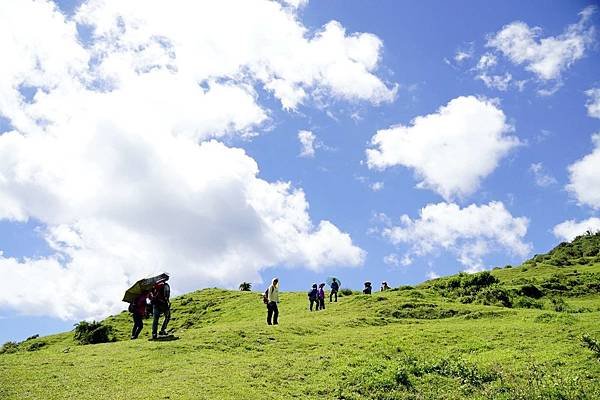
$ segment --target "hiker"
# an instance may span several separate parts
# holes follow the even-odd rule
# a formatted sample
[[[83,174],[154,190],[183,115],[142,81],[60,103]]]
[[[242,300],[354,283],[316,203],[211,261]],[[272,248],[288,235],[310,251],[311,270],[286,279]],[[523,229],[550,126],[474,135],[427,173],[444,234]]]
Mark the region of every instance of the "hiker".
[[[313,305],[315,305],[315,311],[317,311],[319,307],[318,299],[318,295],[317,284],[315,283],[312,285],[312,289],[308,292],[308,296],[310,304],[310,311],[313,311]]]
[[[368,281],[364,283],[365,288],[363,290],[363,294],[371,294],[372,290],[371,282]]]
[[[336,278],[333,278],[330,287],[331,287],[330,298],[330,304],[332,301],[332,296],[335,296],[335,302],[337,302],[337,295],[339,288],[339,284]]]
[[[317,291],[318,299],[318,304],[317,309],[320,310],[324,310],[325,308],[325,294],[324,289],[325,283],[321,283],[319,286],[318,293]]]
[[[156,282],[150,296],[153,314],[152,339],[156,339],[159,320],[161,314],[164,314],[164,320],[162,324],[161,329],[158,333],[161,336],[167,336],[166,328],[170,319],[170,287],[166,280]]]
[[[278,307],[279,299],[278,278],[273,278],[272,283],[267,290],[267,325],[278,325]]]
[[[146,302],[148,297],[148,293],[142,293],[136,297],[134,301],[130,304],[130,310],[132,313],[134,323],[131,336],[131,340],[137,339],[139,335],[143,328],[143,319],[146,315]]]
[[[380,291],[383,291],[390,290],[390,288],[387,283],[386,281],[383,281],[381,285]]]

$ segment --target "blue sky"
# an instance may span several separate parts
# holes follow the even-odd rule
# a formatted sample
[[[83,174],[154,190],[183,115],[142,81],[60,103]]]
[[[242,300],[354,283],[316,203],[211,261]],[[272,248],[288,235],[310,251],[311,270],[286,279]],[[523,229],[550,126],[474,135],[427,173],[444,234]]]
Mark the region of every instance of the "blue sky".
[[[0,89],[0,268],[12,286],[0,299],[0,342],[64,330],[82,318],[100,318],[125,307],[118,297],[124,287],[147,274],[163,270],[173,273],[173,290],[179,293],[207,286],[234,287],[244,279],[260,289],[274,276],[280,277],[282,290],[302,290],[330,275],[340,276],[344,285],[358,290],[364,281],[415,284],[431,277],[518,263],[588,229],[600,229],[600,138],[592,139],[600,131],[599,12],[590,1],[418,2],[377,1],[271,2],[257,0],[236,18],[223,6],[199,5],[193,10],[158,2],[135,17],[135,6],[72,2],[43,3],[7,2],[0,13],[24,26],[8,25],[11,39],[0,39],[0,48],[17,66],[2,70],[7,83]],[[210,15],[220,26],[204,29],[194,15]],[[301,130],[313,139],[312,150],[302,155]],[[27,29],[31,23],[47,38],[43,45]],[[173,19],[156,19],[164,11]],[[176,15],[191,17],[179,24]]]

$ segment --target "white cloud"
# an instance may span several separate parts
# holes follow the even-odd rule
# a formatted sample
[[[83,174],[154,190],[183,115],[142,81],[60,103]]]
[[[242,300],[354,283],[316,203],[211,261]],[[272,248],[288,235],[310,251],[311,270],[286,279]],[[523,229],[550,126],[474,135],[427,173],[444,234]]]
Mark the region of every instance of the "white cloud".
[[[427,274],[427,278],[430,279],[436,279],[440,277],[441,276],[434,271],[429,271]]]
[[[508,89],[512,79],[512,75],[510,73],[506,73],[503,75],[489,75],[485,73],[477,75],[477,79],[483,81],[485,85],[489,88],[493,88],[501,91],[505,91]]]
[[[540,161],[539,163],[532,163],[529,168],[529,171],[533,174],[535,181],[536,185],[543,187],[547,187],[557,183],[557,180],[552,176],[545,172],[543,165]]]
[[[376,192],[382,190],[384,187],[384,182],[375,182],[370,185],[371,190],[375,191]]]
[[[578,222],[574,220],[568,220],[556,225],[553,229],[553,232],[556,237],[562,240],[568,241],[572,241],[576,237],[580,235],[584,234],[589,231],[592,232],[600,231],[600,218],[592,217],[585,220]]]
[[[400,265],[400,261],[397,254],[393,253],[390,254],[383,257],[383,262],[387,265],[393,266],[396,267]]]
[[[479,186],[482,179],[489,175],[508,152],[520,144],[519,138],[509,135],[512,130],[503,112],[494,101],[469,96],[455,98],[432,114],[416,117],[409,126],[398,125],[376,132],[371,141],[373,148],[366,150],[368,167],[382,169],[398,165],[414,169],[417,177],[421,180],[419,187],[432,189],[447,199],[457,196],[464,197],[474,192]]]
[[[414,262],[410,256],[411,255],[406,254],[400,258],[399,258],[397,254],[393,253],[391,253],[383,257],[383,262],[387,265],[394,267],[398,267],[402,266],[405,267],[410,265]]]
[[[481,56],[475,68],[478,70],[482,71],[486,71],[492,68],[496,65],[497,65],[497,60],[496,56],[490,53],[485,53],[485,54]]]
[[[536,27],[532,28],[523,22],[517,21],[504,26],[499,32],[488,39],[486,46],[500,51],[514,63],[518,65],[524,64],[526,69],[534,73],[539,78],[543,80],[559,79],[562,72],[584,56],[586,50],[593,41],[594,28],[588,24],[590,16],[595,12],[595,6],[589,6],[581,12],[579,22],[568,26],[563,33],[557,36],[540,37],[542,32],[542,28]]]
[[[595,209],[600,209],[600,132],[591,136],[594,147],[591,153],[585,156],[581,159],[568,166],[568,170],[570,175],[570,181],[566,188],[578,201],[581,205],[588,205]]]
[[[308,5],[308,0],[282,0],[283,2],[284,3],[290,6],[295,8],[299,8],[305,6],[307,3]]]
[[[298,131],[298,138],[301,144],[301,148],[300,157],[314,157],[315,153],[315,142],[316,136],[312,132],[304,130]]]
[[[312,96],[379,102],[392,100],[395,92],[374,75],[380,58],[381,41],[372,34],[346,34],[340,23],[332,22],[314,34],[301,24],[294,8],[263,0],[204,2],[169,1],[90,1],[81,6],[73,20],[62,15],[52,3],[40,1],[0,1],[0,44],[5,62],[0,63],[0,113],[15,129],[0,135],[0,218],[14,221],[39,220],[46,240],[55,253],[47,257],[18,260],[0,255],[0,271],[11,285],[0,292],[0,306],[32,314],[45,314],[66,318],[101,317],[121,309],[122,290],[141,277],[164,270],[171,272],[176,293],[208,285],[236,286],[241,280],[259,282],[261,270],[276,265],[302,266],[317,271],[332,266],[354,266],[362,264],[366,253],[353,243],[351,237],[327,220],[312,222],[304,192],[286,182],[268,182],[258,177],[258,164],[241,149],[231,148],[213,139],[229,135],[251,136],[269,120],[269,111],[260,104],[257,86],[263,86],[281,100],[283,107],[292,109]],[[91,40],[83,47],[77,35],[76,23],[93,27]],[[24,85],[35,91],[33,99],[25,99],[18,90]]]
[[[460,51],[457,51],[454,57],[454,60],[458,63],[460,63],[467,59],[471,58],[472,56],[472,52],[468,51],[464,51],[458,50]]]
[[[513,217],[501,202],[492,202],[481,206],[473,204],[464,208],[452,203],[445,203],[429,204],[420,210],[419,218],[413,220],[407,215],[403,215],[399,226],[384,227],[382,234],[394,244],[410,244],[410,249],[407,256],[425,256],[442,250],[451,252],[456,256],[458,261],[470,271],[480,270],[484,267],[483,257],[495,251],[505,249],[516,255],[524,257],[531,249],[531,245],[522,241],[527,231],[528,219],[524,217]]]
[[[587,112],[590,117],[596,118],[600,118],[600,88],[594,88],[586,91],[585,93],[588,97],[588,101],[586,103]]]

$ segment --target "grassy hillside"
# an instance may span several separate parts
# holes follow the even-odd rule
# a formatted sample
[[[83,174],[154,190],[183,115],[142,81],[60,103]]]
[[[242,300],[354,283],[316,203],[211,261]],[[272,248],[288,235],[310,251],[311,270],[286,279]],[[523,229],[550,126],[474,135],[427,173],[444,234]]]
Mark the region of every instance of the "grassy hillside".
[[[181,340],[170,342],[147,342],[151,320],[146,320],[142,340],[127,341],[132,319],[125,312],[104,321],[115,328],[117,342],[85,346],[74,343],[72,332],[28,340],[13,347],[6,344],[0,358],[0,399],[278,399],[301,398],[348,399],[600,399],[600,350],[595,340],[600,339],[600,235],[587,235],[516,267],[497,269],[487,273],[442,278],[382,293],[348,295],[319,313],[309,313],[305,293],[282,293],[279,326],[265,326],[265,308],[258,293],[206,289],[178,297],[173,302],[172,324]]]

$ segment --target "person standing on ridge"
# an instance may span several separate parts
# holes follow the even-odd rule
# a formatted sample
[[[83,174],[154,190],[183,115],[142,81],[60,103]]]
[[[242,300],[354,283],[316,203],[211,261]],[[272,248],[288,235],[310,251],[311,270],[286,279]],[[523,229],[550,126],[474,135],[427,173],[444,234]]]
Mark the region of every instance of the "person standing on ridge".
[[[320,310],[324,310],[325,308],[325,294],[324,289],[325,283],[321,283],[319,286],[318,293],[317,291],[318,297],[318,304],[317,309]]]
[[[339,284],[336,278],[333,278],[333,279],[330,286],[331,287],[330,298],[330,304],[332,301],[332,296],[335,296],[335,302],[337,302],[337,295],[339,288]]]
[[[267,325],[278,325],[278,315],[279,313],[277,304],[279,303],[279,295],[278,282],[279,282],[278,278],[273,278],[272,283],[267,290]]]
[[[315,305],[315,311],[318,311],[319,307],[318,296],[317,284],[316,283],[312,285],[312,289],[308,292],[308,296],[310,305],[310,311],[313,311],[313,305]]]
[[[369,294],[369,296],[372,292],[372,289],[371,282],[368,281],[364,283],[363,295],[364,294]]]
[[[164,318],[159,335],[163,336],[167,335],[166,329],[169,321],[170,321],[170,285],[165,281],[160,281],[155,284],[150,297],[152,306],[153,314],[152,335],[152,339],[156,339],[159,320],[161,314],[164,314]]]

